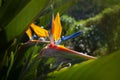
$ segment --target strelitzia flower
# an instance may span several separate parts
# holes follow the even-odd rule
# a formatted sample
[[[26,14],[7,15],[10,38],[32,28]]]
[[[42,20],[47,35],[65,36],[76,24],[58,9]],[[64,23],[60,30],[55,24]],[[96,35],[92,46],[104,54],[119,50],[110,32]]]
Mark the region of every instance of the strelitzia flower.
[[[46,47],[42,49],[39,55],[39,57],[54,57],[58,63],[59,62],[64,61],[66,59],[70,59],[74,57],[78,58],[89,59],[96,59],[95,57],[91,56],[90,56],[86,54],[81,53],[67,48],[62,45],[60,45],[61,41],[63,41],[67,40],[71,38],[73,38],[83,33],[81,32],[80,31],[73,34],[69,36],[64,37],[64,36],[61,37],[62,30],[62,26],[61,25],[59,13],[58,12],[54,20],[54,15],[52,18],[51,25],[51,29],[49,33],[46,29],[44,29],[38,26],[33,23],[32,23],[26,32],[30,40],[35,40],[31,37],[33,37],[32,33],[32,29],[38,37],[49,37],[50,41],[50,42]]]
[[[90,59],[97,59],[95,57],[91,56],[90,56],[86,54],[81,53],[67,48],[62,45],[60,45],[60,42],[68,39],[73,38],[81,34],[83,32],[78,32],[66,37],[63,37],[61,38],[62,29],[60,19],[59,13],[58,12],[54,20],[54,16],[52,19],[52,26],[51,31],[49,35],[50,40],[50,44],[49,44],[44,48],[41,50],[38,58],[43,57],[48,57],[46,58],[53,57],[54,57],[57,62],[59,62],[63,61],[67,59],[71,59],[75,57],[77,58]]]

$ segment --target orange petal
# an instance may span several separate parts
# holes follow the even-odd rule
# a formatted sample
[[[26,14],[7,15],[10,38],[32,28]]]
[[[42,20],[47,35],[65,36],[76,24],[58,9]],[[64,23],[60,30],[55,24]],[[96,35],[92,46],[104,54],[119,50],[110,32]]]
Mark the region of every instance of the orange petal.
[[[59,13],[57,13],[55,20],[53,18],[52,23],[52,32],[54,40],[56,41],[60,39],[62,30],[60,19]]]
[[[28,28],[26,32],[27,36],[28,34],[29,39],[32,39],[32,32],[30,28]]]
[[[38,37],[48,37],[48,31],[38,26],[33,23],[32,22],[31,27],[35,33],[36,33]]]

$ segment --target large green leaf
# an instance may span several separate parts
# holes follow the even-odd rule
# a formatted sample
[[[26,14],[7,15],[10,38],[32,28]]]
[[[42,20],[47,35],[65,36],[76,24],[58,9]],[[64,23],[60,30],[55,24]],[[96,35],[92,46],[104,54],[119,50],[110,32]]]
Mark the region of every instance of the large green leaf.
[[[44,7],[45,7],[47,2],[49,1],[46,0],[31,0],[18,14],[6,27],[5,29],[6,33],[7,41],[9,41],[13,39],[15,37],[21,34],[26,28],[30,23],[31,22],[33,21],[35,17],[40,13],[38,12],[41,12]]]
[[[70,68],[64,69],[59,71],[53,72],[50,74],[49,73],[49,77],[52,77],[47,79],[50,80],[120,80],[120,75],[119,77],[120,71],[119,72],[120,66],[120,51],[118,51],[110,55],[106,56],[103,57],[93,61],[94,60],[84,62],[80,64],[76,64],[76,65]]]
[[[16,37],[23,33],[27,27],[43,10],[45,8],[49,2],[48,0],[31,0],[23,1],[19,2],[21,1],[15,0],[13,3],[13,0],[9,0],[11,1],[5,2],[7,3],[3,5],[0,9],[2,12],[0,14],[0,20],[1,22],[4,21],[0,26],[1,26],[0,31],[0,35],[2,38],[1,40],[0,38],[0,42],[1,46],[5,45],[5,43],[7,43],[14,39]],[[9,17],[7,16],[8,14],[9,16]],[[21,5],[18,4],[20,3]],[[23,3],[25,4],[22,4]]]
[[[6,27],[7,24],[20,12],[23,8],[24,7],[27,5],[30,0],[10,0],[4,1],[6,0],[0,0],[2,1],[0,9],[0,27],[3,27],[1,28]]]
[[[0,0],[0,8],[2,5],[2,0]]]

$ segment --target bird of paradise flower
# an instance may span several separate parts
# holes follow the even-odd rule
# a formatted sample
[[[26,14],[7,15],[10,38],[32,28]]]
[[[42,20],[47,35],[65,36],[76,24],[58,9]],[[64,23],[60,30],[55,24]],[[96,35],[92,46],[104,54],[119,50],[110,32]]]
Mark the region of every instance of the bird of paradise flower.
[[[67,60],[67,59],[71,59],[75,57],[76,58],[82,58],[87,60],[91,59],[95,59],[97,58],[86,54],[81,53],[67,48],[62,45],[60,45],[60,42],[68,39],[73,38],[81,34],[83,32],[80,32],[80,31],[73,34],[69,36],[65,37],[61,37],[62,30],[62,26],[61,25],[59,13],[58,12],[56,16],[54,20],[54,15],[52,18],[51,29],[49,33],[46,29],[44,29],[38,26],[33,23],[32,22],[31,27],[34,31],[38,37],[49,37],[50,41],[50,43],[40,51],[40,55],[39,53],[38,58],[44,57],[51,58],[49,57],[54,57],[57,62],[61,62]],[[30,39],[33,39],[31,38],[32,36],[30,29],[29,28],[26,32]]]

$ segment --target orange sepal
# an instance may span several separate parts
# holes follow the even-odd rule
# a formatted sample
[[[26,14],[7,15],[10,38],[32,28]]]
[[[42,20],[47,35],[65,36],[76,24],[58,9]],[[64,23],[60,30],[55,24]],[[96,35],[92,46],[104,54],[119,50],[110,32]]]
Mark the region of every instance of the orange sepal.
[[[38,26],[33,23],[30,25],[33,30],[37,35],[39,37],[48,37],[48,31]]]
[[[62,31],[62,26],[61,25],[59,13],[58,12],[56,16],[54,21],[54,19],[52,19],[52,32],[54,40],[56,41],[60,39]]]
[[[27,36],[28,34],[29,39],[32,39],[32,32],[30,28],[29,27],[26,31]]]

